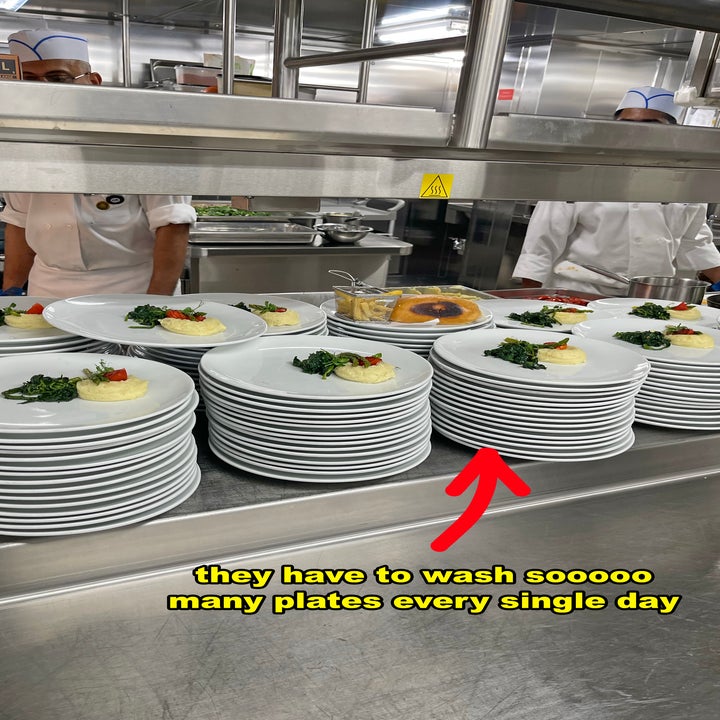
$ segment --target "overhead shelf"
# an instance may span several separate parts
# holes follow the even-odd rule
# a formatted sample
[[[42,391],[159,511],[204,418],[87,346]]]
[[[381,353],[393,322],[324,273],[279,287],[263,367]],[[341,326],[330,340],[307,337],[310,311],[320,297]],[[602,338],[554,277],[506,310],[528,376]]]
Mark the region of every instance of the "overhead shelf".
[[[451,199],[546,199],[616,201],[716,201],[720,190],[720,131],[710,128],[679,127],[532,116],[495,116],[486,151],[448,147],[453,116],[432,110],[261,98],[218,97],[156,91],[17,83],[0,81],[0,152],[3,174],[2,191],[157,193],[215,195],[418,197],[426,174],[452,174]]]

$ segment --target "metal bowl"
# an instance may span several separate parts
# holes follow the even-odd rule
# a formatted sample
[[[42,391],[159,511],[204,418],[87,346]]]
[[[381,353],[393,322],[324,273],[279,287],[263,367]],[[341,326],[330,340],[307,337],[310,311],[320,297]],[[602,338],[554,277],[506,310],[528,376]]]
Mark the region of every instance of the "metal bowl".
[[[324,223],[342,224],[349,223],[356,223],[362,218],[361,214],[355,211],[351,212],[344,212],[339,211],[335,212],[327,212],[322,215]]]
[[[364,237],[373,230],[371,227],[351,224],[344,224],[327,223],[316,226],[316,229],[323,233],[325,236],[333,241],[341,243],[353,243]]]
[[[720,308],[720,292],[715,294],[708,294],[706,297],[708,306],[715,308]]]

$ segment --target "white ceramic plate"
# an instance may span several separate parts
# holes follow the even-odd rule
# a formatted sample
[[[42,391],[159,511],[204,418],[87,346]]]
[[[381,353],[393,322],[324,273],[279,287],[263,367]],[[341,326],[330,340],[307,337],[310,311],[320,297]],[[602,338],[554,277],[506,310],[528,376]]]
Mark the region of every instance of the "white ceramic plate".
[[[450,332],[477,327],[492,322],[493,318],[492,312],[486,309],[482,303],[476,303],[482,312],[482,316],[474,322],[460,325],[446,324],[441,324],[436,320],[420,323],[380,322],[368,322],[356,321],[337,313],[336,306],[336,300],[333,298],[323,303],[320,307],[327,315],[329,319],[340,325],[377,330],[393,331],[400,334],[431,333],[438,335]]]
[[[267,328],[266,323],[255,315],[227,305],[209,302],[190,304],[181,296],[129,295],[94,295],[80,296],[56,302],[46,307],[43,315],[52,325],[68,332],[100,340],[128,345],[134,345],[175,347],[192,346],[212,347],[246,342],[262,335]],[[221,321],[227,328],[222,333],[206,336],[189,336],[170,332],[160,327],[134,329],[132,321],[124,321],[125,315],[139,305],[145,304],[180,309],[191,306]]]
[[[193,436],[189,434],[181,440],[171,452],[162,457],[150,457],[130,467],[123,466],[86,472],[74,477],[70,476],[32,475],[25,476],[13,475],[0,475],[0,492],[5,494],[34,496],[42,494],[55,495],[62,495],[67,493],[104,492],[103,488],[110,488],[146,482],[154,477],[160,477],[169,472],[175,472],[178,468],[195,461],[197,450]]]
[[[0,375],[3,385],[1,390],[18,387],[35,375],[75,377],[82,375],[83,368],[93,369],[103,359],[108,366],[127,369],[128,373],[149,381],[147,395],[136,400],[117,402],[96,402],[77,399],[60,403],[37,402],[26,404],[0,397],[0,433],[4,436],[15,432],[26,433],[31,429],[40,435],[45,431],[97,429],[161,414],[185,403],[195,391],[192,379],[177,369],[155,362],[134,357],[80,353],[58,353],[7,358],[0,358]]]
[[[179,505],[191,496],[197,488],[200,482],[201,470],[197,468],[187,481],[174,491],[170,496],[154,502],[139,509],[121,512],[111,517],[107,517],[93,521],[82,520],[60,524],[54,523],[22,523],[16,524],[4,523],[0,524],[0,531],[6,535],[20,537],[44,537],[79,534],[125,526],[146,520],[158,516]]]
[[[30,329],[19,329],[3,324],[0,328],[0,349],[7,344],[17,344],[30,345],[46,343],[51,344],[54,340],[61,341],[69,340],[73,337],[58,328]],[[0,309],[5,309],[14,302],[16,310],[23,311],[28,309],[36,303],[46,306],[58,300],[57,298],[53,298],[33,296],[9,296],[0,298]]]
[[[546,301],[516,299],[500,299],[493,302],[495,324],[499,327],[529,330],[546,331],[565,333],[570,332],[574,326],[573,324],[558,324],[551,327],[543,327],[531,325],[508,317],[512,313],[537,312],[546,306],[553,307],[557,306],[577,310],[583,310],[590,309],[568,303],[557,303]],[[592,317],[598,312],[592,312],[587,316]]]
[[[643,298],[612,297],[591,301],[587,307],[601,311],[605,314],[609,313],[616,317],[626,317],[635,318],[638,316],[630,315],[631,307],[642,305],[646,303],[654,303],[664,307],[677,305],[679,301]],[[702,316],[700,320],[686,321],[671,318],[668,322],[673,324],[691,322],[698,325],[716,327],[720,318],[720,309],[710,307],[706,305],[696,304]]]
[[[402,462],[392,465],[388,465],[381,469],[375,469],[371,471],[331,471],[328,476],[319,473],[314,470],[304,471],[282,469],[278,470],[243,459],[239,458],[219,440],[210,438],[210,449],[221,459],[233,466],[261,476],[284,480],[317,483],[339,483],[368,481],[398,474],[407,471],[423,462],[430,455],[431,447],[430,441],[414,455]]]
[[[310,331],[324,325],[326,321],[326,316],[324,311],[315,305],[297,300],[272,295],[240,293],[196,293],[182,296],[183,300],[188,299],[197,302],[203,301],[231,305],[236,305],[240,303],[262,305],[266,302],[270,302],[280,307],[284,307],[297,312],[300,318],[299,324],[290,326],[268,326],[265,335],[272,335],[296,334]]]
[[[710,335],[715,340],[715,347],[708,349],[701,349],[673,346],[659,350],[646,350],[641,347],[614,337],[614,333],[634,331],[662,331],[669,325],[680,324],[676,321],[650,320],[639,318],[611,318],[588,321],[577,326],[573,332],[576,336],[598,340],[639,353],[654,363],[707,367],[720,365],[720,330],[685,322],[681,323],[685,326]]]
[[[486,442],[482,437],[471,436],[458,432],[453,428],[436,424],[436,429],[439,433],[457,442],[475,449],[483,447],[488,447],[496,450],[503,455],[523,459],[554,462],[573,462],[598,460],[619,455],[632,447],[634,443],[634,434],[630,431],[625,439],[612,444],[604,450],[580,453],[575,455],[564,452],[553,453],[541,448],[537,450],[531,450],[520,448],[511,444],[506,444]]]
[[[499,328],[458,333],[438,339],[433,348],[433,353],[448,363],[474,373],[511,382],[515,384],[565,387],[593,387],[629,384],[642,381],[650,370],[649,363],[638,353],[631,350],[620,351],[604,342],[582,338],[573,338],[569,343],[585,350],[588,362],[580,365],[560,365],[547,363],[545,369],[531,370],[501,359],[484,355],[484,351],[497,347],[508,337],[537,344],[557,341],[557,334],[545,333],[535,330],[516,330],[510,331]]]
[[[200,372],[203,393],[226,403],[235,402],[267,411],[302,412],[315,414],[351,412],[355,414],[367,410],[398,408],[415,404],[427,396],[431,385],[429,380],[416,388],[387,397],[366,397],[344,401],[334,401],[330,404],[323,399],[302,401],[283,397],[275,397],[237,389],[222,383]]]
[[[384,343],[351,338],[343,339],[308,336],[281,336],[260,338],[251,344],[229,348],[217,348],[203,355],[200,365],[201,371],[222,382],[239,388],[274,396],[310,400],[322,398],[327,400],[390,396],[417,388],[425,384],[432,376],[432,368],[426,360],[409,351]],[[385,382],[369,384],[346,381],[334,375],[324,379],[319,375],[305,373],[291,364],[295,356],[305,360],[312,352],[323,349],[333,353],[347,351],[369,356],[381,352],[384,360],[395,366],[396,376]]]

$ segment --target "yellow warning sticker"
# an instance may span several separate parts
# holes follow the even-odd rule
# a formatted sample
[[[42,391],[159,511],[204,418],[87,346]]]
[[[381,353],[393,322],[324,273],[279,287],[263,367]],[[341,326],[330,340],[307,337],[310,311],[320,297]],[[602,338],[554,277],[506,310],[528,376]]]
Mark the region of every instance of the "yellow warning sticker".
[[[421,185],[419,198],[424,199],[446,199],[450,198],[454,175],[452,174],[424,174]]]

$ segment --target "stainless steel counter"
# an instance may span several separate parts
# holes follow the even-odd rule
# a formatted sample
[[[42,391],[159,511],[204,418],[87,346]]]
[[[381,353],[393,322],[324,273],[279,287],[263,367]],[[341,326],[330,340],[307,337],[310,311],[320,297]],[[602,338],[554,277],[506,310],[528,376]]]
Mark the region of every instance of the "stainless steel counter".
[[[214,460],[201,445],[203,480],[198,494],[166,518],[132,528],[89,536],[0,546],[1,578],[6,601],[0,608],[0,719],[5,720],[125,720],[187,718],[194,720],[362,718],[394,720],[398,718],[532,720],[705,720],[715,716],[719,698],[716,605],[720,598],[717,435],[638,429],[637,445],[626,454],[597,463],[511,463],[534,491],[522,501],[501,492],[484,518],[446,554],[433,553],[428,545],[468,501],[444,496],[445,484],[473,452],[436,437],[433,455],[421,467],[397,477],[360,486],[294,484],[253,478]],[[270,599],[255,616],[235,611],[167,611],[165,598],[171,594],[292,594],[298,590],[312,594],[375,595],[384,599],[381,610],[293,610],[273,615]],[[363,585],[282,585],[276,576],[265,590],[250,591],[246,586],[200,586],[193,581],[191,567],[214,561],[226,568],[358,568],[370,577]],[[650,586],[527,585],[521,575],[527,568],[648,568],[656,574]],[[506,611],[496,605],[497,596],[523,591],[558,595],[580,590],[608,597],[610,608],[562,615],[546,611]],[[487,568],[499,563],[519,574],[516,584],[428,586],[419,579],[420,568]],[[486,612],[393,609],[393,595],[490,594],[494,599]],[[673,614],[615,609],[613,599],[628,590],[684,596]],[[410,570],[415,578],[407,585],[379,585],[372,571],[382,565]]]
[[[386,283],[390,259],[395,256],[407,255],[412,252],[412,245],[392,237],[377,235],[369,235],[353,244],[320,243],[309,245],[276,246],[270,245],[205,245],[197,243],[190,245],[190,274],[189,293],[229,291],[264,292],[320,291],[331,290],[334,280],[328,273],[328,269],[342,269],[372,285],[382,286]]]

